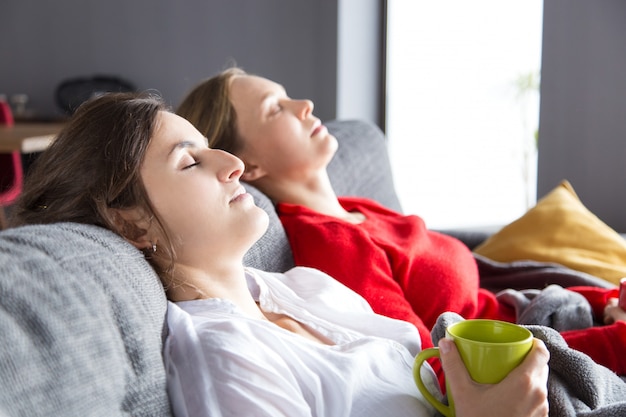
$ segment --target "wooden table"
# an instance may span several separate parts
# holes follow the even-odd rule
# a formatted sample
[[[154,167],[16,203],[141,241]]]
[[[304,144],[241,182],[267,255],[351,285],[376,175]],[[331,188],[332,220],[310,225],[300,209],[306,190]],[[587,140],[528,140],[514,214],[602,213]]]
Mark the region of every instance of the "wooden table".
[[[23,153],[41,152],[47,148],[64,126],[63,122],[16,122],[12,127],[0,125],[0,152],[6,152],[19,151]]]

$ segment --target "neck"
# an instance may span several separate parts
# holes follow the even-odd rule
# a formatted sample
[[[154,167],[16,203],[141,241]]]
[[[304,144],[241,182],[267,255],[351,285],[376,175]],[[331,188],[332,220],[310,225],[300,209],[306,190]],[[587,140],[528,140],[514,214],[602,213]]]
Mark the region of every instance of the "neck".
[[[300,179],[296,180],[280,179],[265,177],[258,180],[253,184],[268,196],[272,200],[276,203],[287,203],[301,205],[306,207],[312,210],[326,215],[344,219],[349,221],[353,221],[354,214],[347,211],[342,207],[332,186],[326,170],[321,170],[304,180]]]
[[[175,283],[168,291],[168,298],[173,302],[213,298],[225,299],[231,301],[240,309],[253,317],[262,318],[263,316],[250,292],[249,292],[243,266],[227,269],[213,269],[208,273],[207,269],[177,264],[175,268]]]

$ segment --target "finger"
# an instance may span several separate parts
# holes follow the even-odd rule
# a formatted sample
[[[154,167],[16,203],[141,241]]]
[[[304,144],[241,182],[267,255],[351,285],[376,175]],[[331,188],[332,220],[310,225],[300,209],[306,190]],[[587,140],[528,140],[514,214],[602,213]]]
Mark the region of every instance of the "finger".
[[[533,340],[533,345],[531,351],[532,357],[535,362],[534,365],[539,366],[545,366],[548,364],[550,357],[550,353],[545,344],[541,339],[535,338]]]
[[[609,298],[605,306],[603,313],[603,320],[604,324],[610,324],[614,323],[615,319],[615,312],[619,309],[618,304],[618,298]]]
[[[525,359],[520,365],[511,372],[511,374],[532,373],[540,372],[543,376],[544,372],[547,376],[548,364],[550,353],[542,340],[534,338],[532,347]]]
[[[549,370],[548,363],[550,356],[549,352],[544,343],[539,339],[534,339],[532,348],[523,362],[508,375],[503,383],[508,384],[509,388],[515,391],[524,393],[525,404],[537,413],[531,415],[547,415],[549,407],[548,402],[548,384]]]

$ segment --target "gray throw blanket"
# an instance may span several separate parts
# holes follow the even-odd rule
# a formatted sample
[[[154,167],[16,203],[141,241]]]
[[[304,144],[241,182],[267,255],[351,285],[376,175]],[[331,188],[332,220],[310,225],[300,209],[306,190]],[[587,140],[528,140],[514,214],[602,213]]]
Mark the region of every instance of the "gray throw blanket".
[[[516,312],[516,323],[523,325],[538,325],[547,326],[559,331],[582,329],[593,326],[593,313],[589,302],[580,294],[565,289],[558,285],[554,284],[542,290],[524,290],[520,291],[509,289],[502,291],[496,295],[499,303],[512,306]]]
[[[540,289],[552,284],[556,284],[566,288],[572,286],[593,286],[603,288],[615,288],[614,284],[599,278],[558,264],[524,260],[509,262],[498,262],[477,254],[473,254],[477,264],[480,278],[480,287],[487,289],[495,293],[509,288],[519,290],[531,288]]]
[[[591,358],[580,352],[569,348],[564,340],[556,330],[543,326],[531,325],[526,327],[533,333],[536,338],[543,340],[550,353],[548,387],[548,399],[550,407],[549,416],[554,417],[605,417],[626,416],[626,383],[614,373],[608,369],[595,363]],[[448,325],[465,319],[454,313],[443,313],[438,319],[431,333],[431,337],[435,346],[445,334],[445,329]]]

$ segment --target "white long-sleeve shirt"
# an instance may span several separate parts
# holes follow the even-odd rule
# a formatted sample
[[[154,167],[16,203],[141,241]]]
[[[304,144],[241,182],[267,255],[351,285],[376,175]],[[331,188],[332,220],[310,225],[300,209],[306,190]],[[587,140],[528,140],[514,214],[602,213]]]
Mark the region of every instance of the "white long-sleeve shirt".
[[[417,389],[413,380],[412,369],[414,357],[420,350],[420,341],[417,330],[410,324],[375,314],[363,298],[322,272],[308,268],[297,267],[284,274],[269,273],[252,269],[247,270],[248,286],[251,293],[265,311],[288,315],[331,340],[335,345],[327,345],[310,340],[286,330],[270,322],[248,316],[226,299],[196,300],[169,304],[168,317],[169,334],[165,344],[164,355],[168,376],[168,387],[175,415],[179,417],[259,416],[276,417],[322,416],[331,417],[431,416],[434,411]],[[438,386],[432,369],[424,366],[422,374],[429,383],[431,392],[438,393]]]

